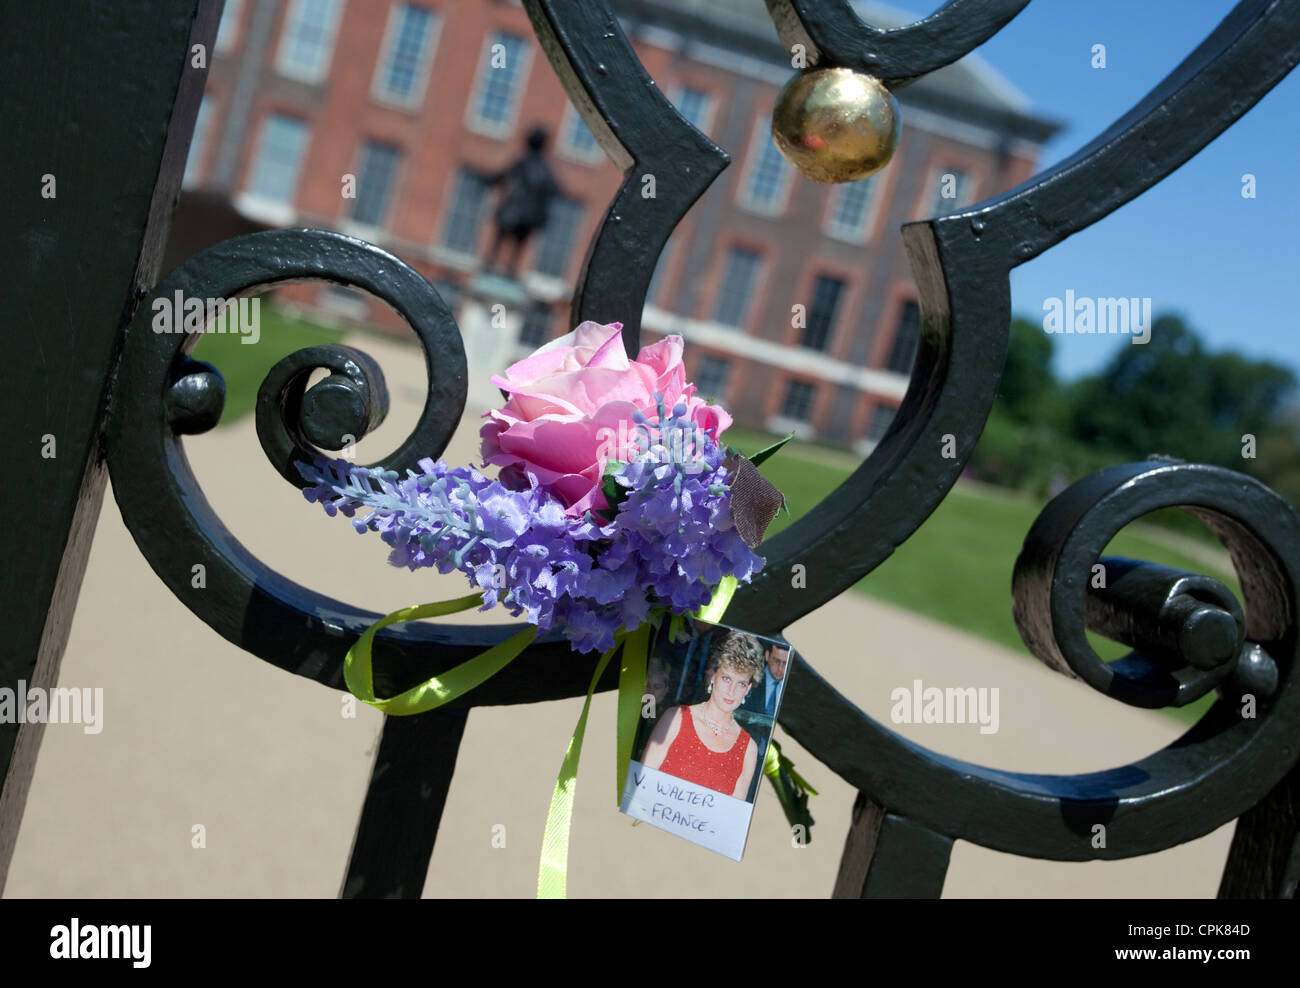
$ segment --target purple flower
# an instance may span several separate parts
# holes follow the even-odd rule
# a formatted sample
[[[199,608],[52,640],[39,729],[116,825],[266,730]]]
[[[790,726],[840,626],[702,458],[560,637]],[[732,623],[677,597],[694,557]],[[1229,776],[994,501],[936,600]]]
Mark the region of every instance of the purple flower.
[[[643,453],[611,474],[623,496],[609,521],[588,511],[581,519],[567,514],[564,502],[524,469],[503,470],[500,479],[489,480],[473,467],[453,468],[426,458],[404,477],[391,470],[359,468],[344,460],[322,459],[297,467],[310,485],[302,493],[332,516],[343,513],[359,532],[376,531],[390,547],[391,565],[463,572],[484,597],[483,610],[500,603],[545,631],[560,626],[577,652],[612,648],[616,631],[638,627],[656,610],[684,615],[706,604],[724,575],[748,582],[764,563],[737,534],[730,513],[730,487],[721,447],[688,418],[680,405],[667,412],[660,400],[658,421],[638,424],[647,435]]]

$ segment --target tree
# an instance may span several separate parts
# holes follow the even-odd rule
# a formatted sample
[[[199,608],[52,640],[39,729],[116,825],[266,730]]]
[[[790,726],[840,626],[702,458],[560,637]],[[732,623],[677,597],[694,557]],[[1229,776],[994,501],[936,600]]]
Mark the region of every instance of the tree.
[[[1242,469],[1242,434],[1263,434],[1273,426],[1297,382],[1292,370],[1267,361],[1255,361],[1235,353],[1207,354],[1198,337],[1178,315],[1162,314],[1154,320],[1148,344],[1124,344],[1100,374],[1081,379],[1068,390],[1068,434],[1077,440],[1120,449],[1137,459],[1156,453]]]
[[[1241,469],[1260,480],[1300,509],[1300,408],[1288,402],[1273,424],[1257,435],[1253,457],[1243,457]],[[1243,453],[1247,446],[1243,442]]]
[[[1037,423],[1053,417],[1054,407],[1059,401],[1059,386],[1051,367],[1054,345],[1052,338],[1042,331],[1041,326],[1024,318],[1016,317],[1011,324],[1007,356],[998,393],[998,400],[1003,411],[1014,420],[1025,423]]]

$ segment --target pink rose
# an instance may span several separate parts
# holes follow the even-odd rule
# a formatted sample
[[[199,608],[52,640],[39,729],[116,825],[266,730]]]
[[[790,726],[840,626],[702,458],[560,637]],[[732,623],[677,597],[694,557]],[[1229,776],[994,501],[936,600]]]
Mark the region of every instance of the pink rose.
[[[683,339],[675,334],[641,350],[636,360],[629,360],[622,341],[622,323],[600,324],[588,320],[564,337],[548,342],[528,357],[508,367],[505,377],[493,376],[490,382],[510,394],[506,405],[484,414],[489,420],[481,429],[483,463],[514,470],[525,469],[566,502],[568,513],[577,517],[589,508],[600,510],[608,507],[601,485],[612,444],[610,436],[634,432],[633,413],[638,411],[657,422],[656,392],[662,395],[666,410],[683,401],[690,419],[716,441],[733,420],[726,411],[695,396],[695,385],[686,383],[682,359]]]

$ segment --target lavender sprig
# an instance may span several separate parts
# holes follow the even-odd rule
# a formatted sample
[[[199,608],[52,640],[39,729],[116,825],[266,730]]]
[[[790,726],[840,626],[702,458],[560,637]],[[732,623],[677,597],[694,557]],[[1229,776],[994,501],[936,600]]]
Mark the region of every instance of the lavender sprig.
[[[764,563],[737,534],[729,510],[730,489],[721,447],[689,420],[683,403],[668,412],[659,399],[657,423],[637,417],[644,438],[635,454],[610,475],[625,494],[609,522],[588,511],[581,519],[567,515],[564,504],[524,470],[527,487],[489,479],[472,467],[453,468],[428,458],[418,461],[422,473],[363,468],[344,460],[323,458],[297,467],[309,485],[302,493],[332,516],[342,512],[359,532],[376,531],[391,548],[389,563],[410,568],[433,567],[443,574],[459,569],[483,595],[485,610],[500,602],[544,631],[561,626],[576,652],[612,648],[617,630],[639,626],[657,608],[683,615],[708,603],[718,582],[727,574],[747,583]]]

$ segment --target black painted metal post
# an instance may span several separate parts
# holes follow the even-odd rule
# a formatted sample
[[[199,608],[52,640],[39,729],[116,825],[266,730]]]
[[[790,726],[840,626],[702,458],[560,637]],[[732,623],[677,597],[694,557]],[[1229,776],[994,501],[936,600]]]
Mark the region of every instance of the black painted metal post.
[[[1296,767],[1262,800],[1238,819],[1218,894],[1218,898],[1300,898],[1300,767]]]
[[[951,854],[952,839],[890,812],[859,790],[854,804],[851,823],[832,896],[836,898],[940,898]]]
[[[5,193],[0,202],[5,257],[11,269],[0,283],[6,362],[13,371],[0,393],[8,482],[0,486],[0,515],[8,520],[2,539],[7,566],[0,567],[0,605],[6,616],[7,646],[0,654],[0,688],[54,687],[102,499],[105,478],[100,447],[105,398],[122,330],[142,289],[155,280],[199,104],[221,7],[220,0],[116,0],[111,4],[0,4],[0,36],[8,40],[0,69],[7,132],[22,139],[9,141],[0,167]],[[2,723],[0,732],[0,891],[4,884],[42,733],[42,724]],[[192,45],[205,46],[199,59]]]
[[[420,898],[468,716],[468,710],[442,710],[414,716],[386,718],[340,897],[344,898]]]

